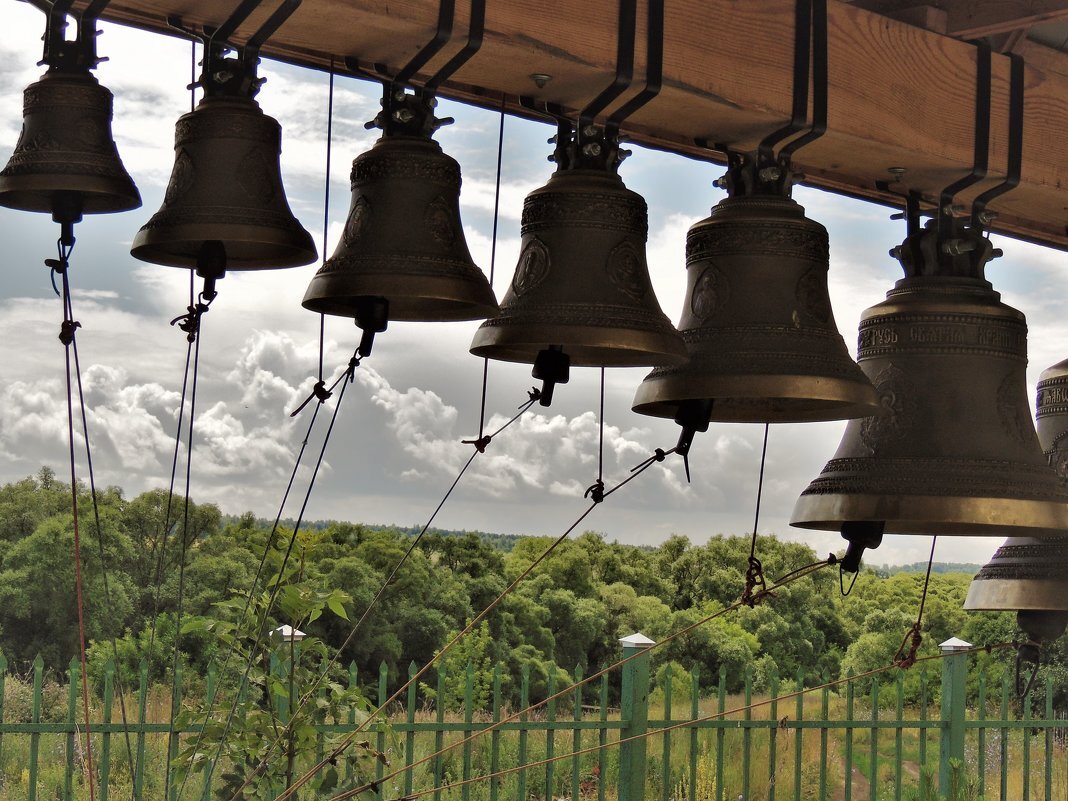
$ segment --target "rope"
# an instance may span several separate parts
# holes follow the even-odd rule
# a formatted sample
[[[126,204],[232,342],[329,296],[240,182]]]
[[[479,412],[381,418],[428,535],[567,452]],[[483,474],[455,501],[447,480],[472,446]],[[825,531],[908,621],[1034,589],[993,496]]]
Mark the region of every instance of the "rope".
[[[491,289],[494,284],[501,187],[505,115],[504,101],[502,97],[499,126],[496,169],[493,222],[492,226],[490,270],[489,281]],[[479,440],[483,437],[484,431],[487,396],[489,358],[484,356],[480,409]]]
[[[765,423],[763,442],[760,465],[750,554],[747,561],[748,565],[745,576],[745,583],[741,599],[744,604],[753,607],[758,601],[767,596],[768,590],[764,576],[762,563],[756,556],[757,534],[764,476],[769,429],[769,424]]]
[[[329,218],[332,141],[333,108],[334,100],[334,56],[330,57],[328,96],[326,144],[323,216],[323,259],[325,264],[327,247]],[[321,385],[323,381],[324,346],[325,340],[325,313],[320,312],[319,331],[318,381]]]
[[[73,319],[68,273],[69,257],[74,245],[73,236],[66,242],[62,236],[58,244],[58,261],[49,265],[61,275],[63,316],[59,337],[64,346],[65,373],[73,532],[76,601],[78,621],[79,649],[85,736],[86,762],[90,801],[95,801],[95,779],[93,767],[88,687],[89,679],[86,654],[85,615],[77,488],[71,347],[80,324]]]
[[[283,575],[291,555],[318,475],[336,422],[347,387],[354,381],[355,370],[360,364],[360,359],[355,353],[350,359],[347,368],[335,382],[333,387],[341,386],[337,401],[295,524],[281,565],[277,572],[279,578]],[[255,643],[250,649],[249,655],[239,687],[247,682],[252,666],[262,649],[263,632],[269,615],[282,585],[280,579],[274,585],[257,627]],[[205,779],[205,783],[209,785],[239,703],[239,694],[236,694],[226,718],[216,751]]]
[[[604,425],[605,370],[602,365],[600,369],[599,423],[598,464],[598,475],[596,481],[585,491],[584,496],[592,499],[595,504],[603,501],[605,497],[603,475]]]
[[[187,339],[192,338],[189,343],[193,348],[192,373],[186,446],[184,499],[183,504],[183,524],[180,544],[179,561],[179,573],[172,672],[174,683],[170,713],[170,727],[172,731],[177,713],[178,684],[182,620],[184,607],[185,572],[189,542],[191,475],[196,399],[198,384],[202,318],[208,304],[204,303],[202,294],[196,306],[195,328],[189,329]],[[167,798],[171,780],[172,749],[168,748],[166,760],[164,793],[162,798]],[[182,431],[179,427],[178,435],[179,439]],[[190,271],[191,281],[194,274]]]
[[[341,801],[359,794],[366,790],[373,790],[387,781],[410,770],[420,766],[485,734],[490,733],[554,700],[572,692],[576,689],[600,678],[612,671],[639,657],[665,645],[716,619],[745,605],[739,600],[733,604],[707,616],[676,631],[647,648],[623,658],[540,701],[530,705],[489,726],[471,734],[465,738],[375,781],[333,797],[329,801]],[[812,568],[822,568],[836,563],[836,558],[832,555],[829,559],[809,565],[788,575],[789,579],[777,583],[776,588],[783,586],[815,572]]]
[[[101,523],[87,416],[87,408],[81,376],[80,360],[77,341],[74,337],[71,342],[82,426],[85,447],[91,499],[101,567],[101,573],[106,609],[112,609],[112,600],[108,575],[107,562],[103,539],[104,533]],[[127,725],[128,721],[125,704],[124,691],[116,638],[112,631],[110,638],[113,661],[115,665],[115,678],[119,701],[120,714],[131,776],[134,771],[134,760],[132,742]],[[72,318],[72,307],[68,297],[68,310]]]
[[[297,716],[305,707],[315,694],[344,650],[348,646],[409,557],[415,550],[465,473],[479,453],[484,453],[486,447],[492,439],[517,421],[540,397],[536,390],[529,393],[528,401],[521,405],[518,412],[491,434],[483,436],[476,440],[462,440],[467,444],[473,444],[475,449],[456,477],[427,521],[377,592],[349,633],[322,670],[312,686],[305,692],[285,729],[272,744],[242,788],[265,768],[268,761],[279,744],[285,739]]]
[[[289,496],[320,410],[325,399],[316,404],[296,458],[274,522],[267,538],[242,611],[238,619],[243,622],[246,617],[264,569],[267,557],[272,549],[275,537]],[[218,692],[218,687],[208,700],[208,707],[194,743],[193,753],[197,753],[203,739],[205,729],[214,711]],[[222,663],[223,667],[222,675],[227,675],[227,668],[236,650],[236,640],[231,643]],[[180,786],[178,796],[180,798],[191,774],[187,772]]]
[[[933,562],[934,555],[937,542],[937,536],[933,536],[917,618],[915,622],[905,635],[894,657],[894,663],[903,668],[909,667],[917,661],[917,653],[922,641],[921,625]]]
[[[324,767],[337,759],[369,724],[432,668],[461,639],[476,627],[511,593],[513,589],[536,569],[581,523],[599,504],[595,502],[590,504],[568,528],[556,539],[493,600],[460,631],[455,635],[422,667],[388,698],[368,715],[353,731],[346,735],[330,754],[303,774],[288,788],[273,800],[284,801],[292,796]],[[657,449],[653,456],[645,460],[633,470],[630,476],[605,493],[606,497],[631,481],[656,461],[662,461],[667,452]],[[262,762],[228,801],[236,801],[244,787],[261,771],[266,762]]]
[[[410,801],[439,791],[449,791],[477,782],[500,778],[524,770],[540,767],[564,760],[582,756],[640,740],[695,726],[702,723],[732,715],[744,713],[776,703],[793,699],[803,695],[871,677],[899,667],[893,663],[853,676],[849,676],[765,700],[658,728],[610,742],[600,744],[482,775],[429,788],[394,798],[388,801]],[[989,652],[995,649],[1015,647],[1017,643],[1000,643],[995,645],[984,646],[952,652],[953,656],[975,652]],[[358,790],[362,792],[365,787],[333,796],[329,801],[340,801],[351,797]],[[948,654],[941,653],[916,659],[916,663],[946,658]],[[283,795],[274,800],[279,801]]]
[[[186,401],[188,389],[190,368],[192,363],[192,342],[187,339],[187,346],[175,439],[162,532],[160,537],[159,556],[156,563],[155,587],[148,652],[150,656],[154,648],[162,587],[163,573],[165,565],[167,544],[171,531],[171,513],[181,442],[181,433],[185,418]],[[190,270],[189,307],[193,308],[195,287],[193,274]]]

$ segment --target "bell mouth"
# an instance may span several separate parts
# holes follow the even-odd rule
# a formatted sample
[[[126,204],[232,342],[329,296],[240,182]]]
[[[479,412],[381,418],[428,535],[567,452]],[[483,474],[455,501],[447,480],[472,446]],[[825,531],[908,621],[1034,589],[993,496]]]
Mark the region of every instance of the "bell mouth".
[[[795,504],[790,523],[794,527],[817,530],[840,531],[844,522],[861,521],[885,522],[885,533],[964,536],[1026,536],[1038,538],[1063,537],[1068,527],[1068,504],[1049,500],[989,497],[816,493],[802,494]]]
[[[546,342],[546,327],[544,323],[519,324],[507,320],[507,327],[494,325],[495,321],[491,319],[476,331],[469,351],[476,356],[511,362],[533,364],[539,352],[553,344],[564,343],[563,350],[570,358],[571,367],[642,367],[683,363],[687,358],[684,345],[672,327],[663,332],[621,327],[553,324],[550,331],[556,342]]]
[[[784,422],[818,422],[868,417],[882,410],[877,393],[870,383],[807,375],[728,376],[696,376],[681,371],[671,376],[658,376],[654,371],[637,389],[632,410],[640,414],[675,419],[683,402],[690,400],[712,400],[711,420],[717,422],[779,423]]]
[[[370,274],[362,277],[349,273],[317,274],[309,285],[302,303],[303,307],[314,312],[352,318],[363,299],[370,297],[384,297],[389,301],[389,321],[432,322],[453,322],[479,320],[495,315],[498,310],[497,302],[486,280],[480,272],[467,281],[455,274],[440,277],[418,276],[415,282],[398,272]]]
[[[277,269],[309,264],[317,258],[317,252],[310,235],[302,229],[252,225],[201,223],[171,225],[165,212],[161,212],[135,235],[130,254],[140,260],[166,266],[196,268],[198,258],[205,241],[219,240],[226,244],[226,270],[244,270]],[[160,229],[163,233],[157,234],[154,228]]]

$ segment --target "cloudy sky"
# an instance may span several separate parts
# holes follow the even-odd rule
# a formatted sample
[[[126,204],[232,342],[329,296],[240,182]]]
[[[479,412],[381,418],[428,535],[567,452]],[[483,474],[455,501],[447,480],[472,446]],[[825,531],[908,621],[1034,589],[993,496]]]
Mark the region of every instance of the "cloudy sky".
[[[128,213],[88,217],[78,228],[71,277],[98,482],[123,486],[128,495],[167,484],[186,341],[168,322],[186,309],[188,272],[135,261],[128,253],[134,232],[158,209],[173,162],[173,122],[189,108],[190,46],[178,40],[103,24],[98,77],[116,95],[114,134],[124,163],[141,190],[143,207]],[[395,324],[381,336],[346,397],[307,516],[421,526],[471,451],[459,441],[477,435],[482,363],[466,351],[477,323]],[[274,517],[308,419],[288,417],[315,381],[319,318],[299,305],[316,265],[288,270],[228,274],[204,323],[192,485],[195,500],[216,503],[226,512]],[[582,493],[597,475],[597,370],[576,368],[549,410],[536,407],[478,457],[435,523],[443,527],[523,534],[558,534],[586,508]],[[0,208],[0,237],[6,256],[0,297],[0,482],[26,477],[47,463],[63,475],[66,439],[62,347],[56,339],[61,311],[42,260],[54,256],[56,227],[46,216]],[[763,426],[715,425],[694,443],[690,486],[677,459],[655,466],[603,504],[583,524],[625,543],[655,543],[676,532],[700,543],[713,534],[751,531]],[[378,110],[379,86],[346,78],[336,79],[328,234],[323,246],[328,77],[265,60],[259,73],[268,80],[257,99],[283,127],[282,169],[289,203],[324,253],[332,253],[347,210],[350,160],[371,145],[375,135],[362,127]],[[660,305],[677,322],[685,290],[684,232],[724,195],[711,184],[722,168],[636,147],[620,174],[650,205],[649,264]],[[903,223],[890,221],[888,209],[801,187],[794,197],[831,232],[830,288],[835,317],[852,351],[861,310],[879,301],[901,272],[886,251],[903,237]],[[838,535],[790,529],[788,520],[795,498],[835,451],[844,423],[772,426],[759,530],[809,542],[819,553],[841,547]],[[1006,302],[1027,312],[1030,326],[1030,389],[1043,368],[1065,357],[1056,344],[1066,340],[1059,299],[1044,290],[1064,269],[1062,254],[1004,239],[1005,256],[987,271]],[[457,118],[437,139],[463,167],[462,215],[468,242],[477,263],[489,272],[498,114],[443,101],[439,114]],[[522,198],[550,176],[548,126],[507,118],[494,289],[501,298],[517,259]],[[43,16],[27,4],[4,2],[0,29],[0,163],[6,163],[21,126],[22,88],[37,78]],[[674,424],[631,413],[630,400],[646,369],[608,370],[604,469],[610,486],[656,447],[671,448],[678,434]],[[490,362],[488,395],[490,429],[512,415],[533,383],[527,366]],[[327,318],[326,365],[333,375],[346,363],[360,337],[350,321]],[[999,541],[946,537],[939,545],[940,560],[985,561]],[[895,563],[926,559],[929,539],[891,536],[871,561]],[[302,495],[310,473],[303,469],[296,494]]]

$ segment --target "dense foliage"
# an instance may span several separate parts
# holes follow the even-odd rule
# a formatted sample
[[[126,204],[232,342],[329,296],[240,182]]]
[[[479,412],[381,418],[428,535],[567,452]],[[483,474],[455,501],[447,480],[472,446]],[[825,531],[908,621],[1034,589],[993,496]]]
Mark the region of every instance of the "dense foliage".
[[[542,694],[552,664],[570,675],[579,667],[587,674],[619,657],[618,637],[640,631],[656,641],[735,602],[741,594],[750,542],[744,537],[715,536],[701,547],[675,536],[655,548],[620,545],[590,531],[557,546],[444,661],[457,672],[470,661],[479,673],[482,690],[491,665],[505,665],[504,690],[514,701],[522,668],[530,670],[532,697]],[[107,658],[117,654],[120,672],[131,676],[144,658],[155,680],[168,677],[176,633],[181,559],[184,563],[183,620],[222,617],[218,603],[247,597],[270,534],[270,526],[249,515],[224,519],[213,504],[190,504],[187,526],[182,499],[155,490],[127,500],[115,486],[99,492],[99,531],[86,490],[79,487],[91,668],[98,674]],[[343,612],[307,622],[307,631],[332,649],[347,641],[339,663],[355,662],[364,685],[375,684],[381,663],[387,665],[392,685],[414,664],[421,667],[550,545],[550,537],[492,538],[471,534],[428,532],[369,613],[370,602],[412,542],[412,531],[338,522],[311,526],[298,537],[302,582],[343,600]],[[754,608],[734,610],[655,650],[654,670],[673,662],[687,668],[699,666],[702,689],[714,687],[723,666],[731,692],[741,688],[745,668],[752,668],[757,691],[766,687],[773,673],[789,680],[802,673],[808,682],[887,664],[916,616],[924,573],[864,571],[850,596],[842,598],[836,570],[825,569],[779,590]],[[43,468],[37,476],[0,487],[0,647],[15,666],[25,666],[40,652],[51,670],[62,670],[77,650],[70,487]],[[1012,639],[1016,627],[1011,614],[966,614],[961,608],[971,574],[934,572],[926,603],[921,653],[937,653],[937,643],[955,635],[980,645]],[[809,547],[768,536],[759,538],[758,549],[768,581],[818,559]],[[208,661],[220,658],[218,640],[188,626],[180,641],[185,672],[202,675]],[[1068,639],[1046,648],[1060,706],[1068,702]],[[280,567],[293,530],[280,527],[272,540],[261,576],[260,592]],[[267,625],[295,622],[277,604]],[[446,704],[455,705],[462,694],[458,685],[446,684]],[[351,639],[353,624],[366,616]],[[1008,657],[990,656],[1001,666]]]

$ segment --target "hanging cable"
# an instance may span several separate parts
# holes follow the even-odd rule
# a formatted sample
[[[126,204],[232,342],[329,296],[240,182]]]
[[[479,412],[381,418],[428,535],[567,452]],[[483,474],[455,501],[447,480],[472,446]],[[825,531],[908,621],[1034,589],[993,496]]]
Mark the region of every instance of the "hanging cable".
[[[265,541],[263,550],[242,610],[238,618],[239,626],[243,623],[248,613],[252,599],[257,591],[267,558],[273,547],[276,535],[292,488],[320,410],[325,402],[325,398],[315,405],[292,469],[290,476],[271,529]],[[220,688],[216,688],[208,700],[208,705],[194,744],[193,753],[199,750],[207,724],[214,711]],[[231,659],[236,651],[237,643],[235,639],[230,645],[222,662],[222,675],[226,677]],[[190,774],[186,773],[177,795],[181,798]],[[332,391],[345,376],[344,372],[341,377],[330,387]]]
[[[492,291],[494,281],[501,188],[505,113],[505,102],[502,96],[499,125],[495,182],[494,207],[491,240],[490,269],[489,282]],[[480,409],[479,434],[479,439],[483,438],[484,432],[488,382],[488,357],[483,357],[483,370]]]
[[[672,633],[641,651],[625,657],[535,703],[515,712],[485,728],[471,734],[459,741],[451,744],[381,778],[350,791],[355,795],[367,790],[372,790],[395,777],[424,764],[477,738],[493,732],[529,713],[590,683],[621,667],[629,662],[693,631],[698,628],[743,606],[740,599],[733,604],[706,616]],[[836,558],[832,554],[828,559],[808,565],[793,572],[776,584],[778,588],[812,574],[820,568],[836,564]],[[349,795],[344,794],[331,800],[336,801]]]
[[[604,424],[605,369],[602,365],[600,369],[599,423],[598,428],[598,475],[596,481],[586,489],[584,496],[589,498],[595,503],[602,503],[605,497],[605,487],[603,479]]]
[[[454,790],[478,782],[501,778],[516,772],[544,766],[567,759],[583,756],[674,731],[693,727],[703,723],[733,715],[747,712],[823,690],[873,677],[899,667],[892,663],[852,676],[845,677],[732,709],[717,712],[657,728],[651,728],[642,733],[558,755],[489,773],[417,791],[393,798],[388,801],[409,801],[435,793]],[[1000,643],[951,652],[957,655],[1015,647],[1018,643]],[[328,801],[343,801],[371,788],[367,786],[344,792],[331,797]],[[916,662],[923,662],[944,659],[948,654],[940,653],[919,658]],[[287,796],[282,794],[274,800],[280,801]]]
[[[519,411],[490,434],[482,436],[477,440],[462,440],[466,444],[475,445],[475,450],[461,469],[429,518],[385,580],[346,637],[311,686],[300,699],[297,708],[285,730],[274,742],[253,773],[253,777],[263,770],[277,746],[282,742],[292,725],[292,720],[301,712],[314,696],[321,684],[329,676],[329,672],[358,632],[384,594],[401,568],[419,544],[426,533],[465,473],[479,453],[483,453],[492,439],[509,427],[531,408],[541,395],[533,388],[528,394],[528,400],[519,407]]]
[[[340,386],[337,401],[308,485],[297,519],[280,567],[277,572],[279,580],[275,582],[256,628],[256,635],[247,660],[239,687],[247,682],[252,666],[262,650],[262,642],[266,624],[282,585],[281,578],[290,559],[318,475],[336,422],[347,387],[355,380],[355,370],[359,367],[361,360],[356,352],[350,359],[346,369],[330,389]],[[209,785],[239,703],[240,697],[239,692],[235,696],[225,720],[218,747],[210,764],[204,783]]]
[[[752,607],[768,593],[762,563],[756,556],[757,535],[764,477],[769,429],[769,424],[765,423],[763,442],[760,465],[750,553],[748,558],[744,589],[741,597],[744,604]]]
[[[325,263],[327,250],[330,200],[331,161],[332,151],[332,133],[335,77],[334,70],[334,58],[332,55],[330,59],[328,93],[325,168],[323,212],[323,258]],[[318,386],[322,385],[324,380],[323,371],[325,340],[325,313],[320,312],[319,333]]]
[[[109,610],[113,608],[104,542],[104,531],[101,523],[93,460],[90,442],[85,395],[82,381],[77,339],[72,337],[71,343],[82,427],[86,456],[90,493],[101,568],[102,585],[105,608]],[[134,771],[134,757],[126,710],[122,673],[115,634],[113,630],[109,638],[115,671],[115,679],[119,702],[120,715],[131,777]],[[68,316],[73,319],[72,306],[68,297]]]
[[[87,665],[85,612],[80,535],[76,461],[71,348],[80,323],[73,319],[68,272],[69,258],[74,247],[73,224],[65,227],[57,244],[58,260],[46,262],[61,277],[63,317],[59,337],[64,347],[67,418],[73,535],[73,551],[81,676],[81,684],[84,720],[86,764],[90,801],[95,801],[95,779],[93,767],[88,687],[89,677]]]
[[[906,669],[917,662],[917,653],[922,641],[921,625],[937,541],[937,536],[933,536],[932,543],[916,621],[905,635],[894,657],[894,664]]]
[[[290,798],[322,769],[340,756],[363,730],[391,704],[424,675],[465,636],[477,626],[511,593],[513,589],[536,569],[581,523],[599,504],[595,501],[494,599],[459,632],[455,635],[425,664],[388,698],[368,715],[366,719],[342,739],[329,755],[317,763],[302,775],[286,790],[274,800],[279,801]],[[605,493],[606,497],[617,491],[634,479],[654,463],[663,461],[667,454],[675,451],[665,451],[658,448],[653,454],[631,470],[631,474]],[[263,770],[278,741],[277,739],[266,756],[231,797],[228,801],[236,801],[245,787]]]

